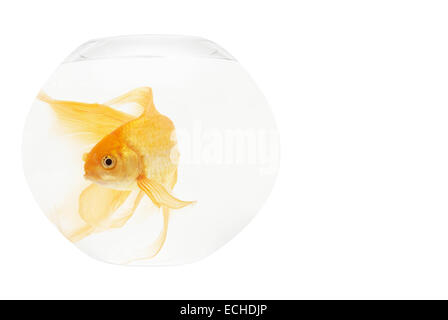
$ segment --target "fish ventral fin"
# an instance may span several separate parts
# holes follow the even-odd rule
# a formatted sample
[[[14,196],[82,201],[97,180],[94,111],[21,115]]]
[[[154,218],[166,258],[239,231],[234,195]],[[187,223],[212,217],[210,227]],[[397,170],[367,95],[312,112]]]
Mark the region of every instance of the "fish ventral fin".
[[[191,204],[195,203],[195,201],[183,201],[178,199],[172,195],[166,190],[164,186],[152,179],[150,179],[144,176],[140,176],[137,180],[138,187],[147,194],[154,204],[159,207],[166,207],[172,209],[179,209]]]
[[[111,105],[117,105],[131,103],[136,103],[142,108],[142,112],[140,116],[157,114],[159,113],[156,109],[153,100],[153,93],[151,87],[139,87],[128,92],[120,96],[106,102],[104,104]]]
[[[110,189],[93,183],[83,190],[79,197],[79,215],[86,223],[92,227],[109,227],[107,222],[115,211],[124,203],[132,191],[125,191]]]

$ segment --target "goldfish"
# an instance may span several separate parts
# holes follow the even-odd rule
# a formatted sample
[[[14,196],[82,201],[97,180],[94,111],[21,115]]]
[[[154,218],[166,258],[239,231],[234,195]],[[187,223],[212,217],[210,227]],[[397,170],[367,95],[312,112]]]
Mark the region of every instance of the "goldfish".
[[[149,87],[140,87],[104,103],[85,103],[53,99],[44,92],[40,92],[37,98],[51,106],[57,118],[68,132],[73,133],[87,143],[94,144],[93,148],[82,156],[84,168],[84,177],[91,184],[80,193],[78,201],[78,214],[86,224],[68,236],[71,241],[76,242],[96,232],[124,226],[134,213],[145,194],[161,211],[163,216],[163,227],[157,238],[141,259],[153,258],[160,252],[167,237],[170,210],[180,209],[196,202],[180,200],[173,195],[172,191],[177,181],[178,162],[179,154],[173,121],[157,110],[153,101],[153,90]],[[138,193],[130,211],[118,218],[113,215],[136,189]],[[142,111],[137,117],[115,109],[110,105],[120,105],[129,103],[136,104]]]

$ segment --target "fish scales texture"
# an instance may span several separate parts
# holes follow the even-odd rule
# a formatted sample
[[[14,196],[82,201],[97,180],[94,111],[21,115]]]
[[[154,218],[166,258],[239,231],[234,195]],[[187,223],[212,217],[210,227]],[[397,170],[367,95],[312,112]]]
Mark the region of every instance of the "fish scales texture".
[[[160,114],[155,115],[143,116],[129,122],[117,129],[117,134],[118,138],[125,143],[139,155],[143,161],[144,166],[143,170],[145,175],[154,179],[168,188],[172,189],[174,186],[169,181],[177,169],[177,164],[173,163],[172,152],[176,152],[176,142],[174,138],[174,125],[168,118]]]

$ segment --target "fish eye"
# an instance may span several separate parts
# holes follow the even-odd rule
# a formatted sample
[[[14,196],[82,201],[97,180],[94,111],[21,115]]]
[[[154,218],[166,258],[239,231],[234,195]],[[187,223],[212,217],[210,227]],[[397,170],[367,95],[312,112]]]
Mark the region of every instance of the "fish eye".
[[[111,156],[108,155],[103,157],[101,162],[103,167],[106,169],[110,169],[114,168],[116,163],[115,158],[114,158]]]

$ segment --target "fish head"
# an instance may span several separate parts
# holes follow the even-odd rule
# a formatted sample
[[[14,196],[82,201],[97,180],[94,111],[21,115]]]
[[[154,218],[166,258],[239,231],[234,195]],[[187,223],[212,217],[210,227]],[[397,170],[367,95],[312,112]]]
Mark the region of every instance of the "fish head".
[[[91,149],[91,151],[83,156],[84,164],[85,178],[91,181],[104,186],[117,189],[127,189],[135,183],[137,178],[140,174],[140,158],[135,151],[130,148],[125,144],[121,142],[113,136],[107,136]]]

